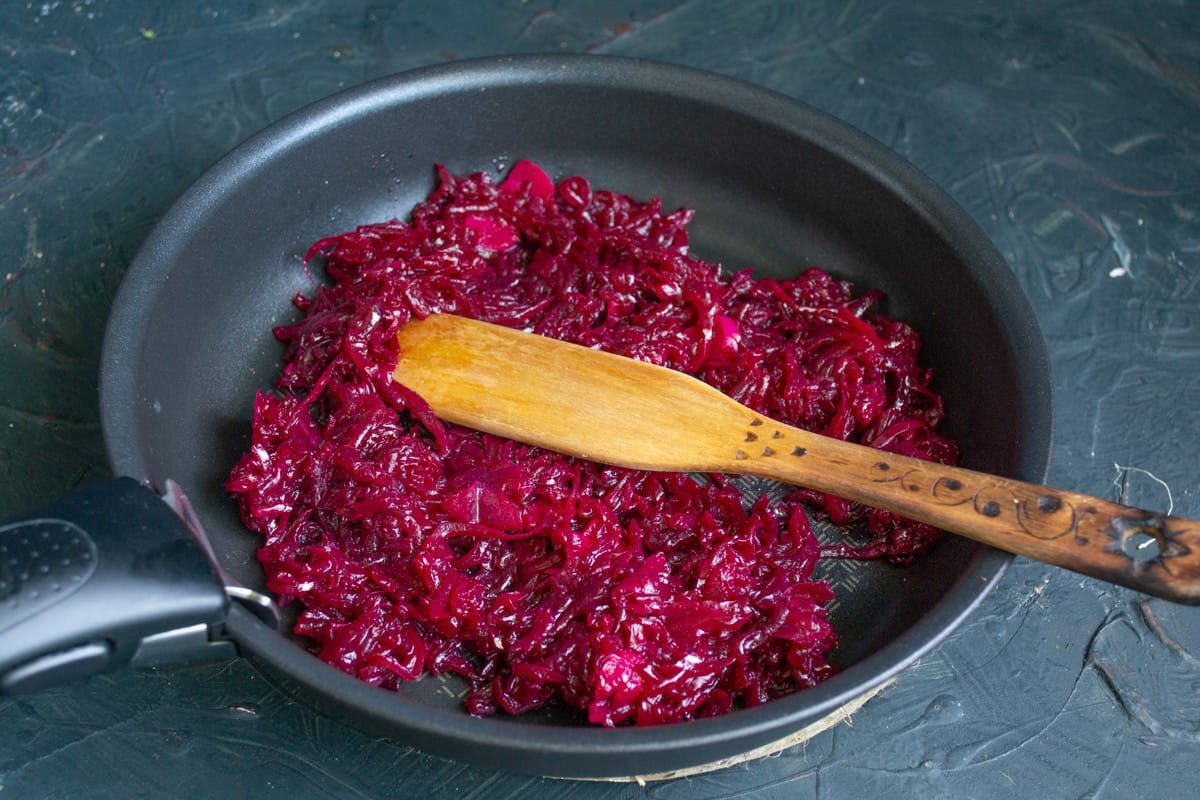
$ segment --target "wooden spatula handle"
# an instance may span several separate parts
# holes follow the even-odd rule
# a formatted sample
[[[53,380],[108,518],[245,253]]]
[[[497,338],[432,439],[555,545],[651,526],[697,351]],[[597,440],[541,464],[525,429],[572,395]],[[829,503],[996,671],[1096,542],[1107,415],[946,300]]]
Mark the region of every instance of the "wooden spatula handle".
[[[874,507],[883,508],[1005,550],[1180,602],[1200,603],[1200,522],[1167,516],[1077,493],[906,457],[822,437],[751,415],[746,425],[732,437],[733,454],[730,471],[758,474],[810,487]]]

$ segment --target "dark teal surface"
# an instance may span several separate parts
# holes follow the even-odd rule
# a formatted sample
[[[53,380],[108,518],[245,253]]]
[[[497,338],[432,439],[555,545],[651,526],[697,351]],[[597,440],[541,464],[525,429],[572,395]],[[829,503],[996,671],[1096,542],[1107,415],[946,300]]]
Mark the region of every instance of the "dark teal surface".
[[[1043,326],[1053,363],[1058,410],[1050,482],[1194,518],[1200,515],[1200,9],[1189,3],[803,3],[738,2],[254,3],[8,2],[0,15],[0,518],[108,474],[97,420],[96,371],[104,321],[121,275],[155,221],[202,170],[248,135],[302,105],[373,77],[457,58],[516,52],[600,52],[673,61],[756,82],[816,105],[875,136],[928,173],[973,215],[1011,263]],[[1195,789],[1200,756],[1200,613],[1019,560],[980,610],[953,636],[844,724],[776,757],[698,777],[650,785],[586,784],[488,772],[427,756],[309,713],[246,662],[112,675],[15,701],[0,701],[0,797],[352,797],[555,798],[1188,797]]]

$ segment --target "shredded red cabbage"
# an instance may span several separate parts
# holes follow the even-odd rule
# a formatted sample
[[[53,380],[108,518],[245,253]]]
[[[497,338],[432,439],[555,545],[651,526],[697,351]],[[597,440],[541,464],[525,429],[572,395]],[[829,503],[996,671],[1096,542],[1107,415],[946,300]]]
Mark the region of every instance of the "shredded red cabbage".
[[[369,225],[315,243],[308,256],[323,255],[331,284],[294,300],[304,319],[274,331],[287,348],[277,392],[260,394],[254,403],[252,442],[228,481],[246,525],[266,538],[259,554],[272,592],[303,605],[295,628],[326,662],[373,684],[392,687],[427,673],[460,675],[470,683],[465,705],[472,714],[519,713],[553,703],[577,707],[599,725],[656,724],[718,714],[809,687],[833,673],[825,657],[836,641],[824,608],[832,592],[810,575],[822,554],[804,509],[810,506],[839,524],[864,524],[870,541],[827,548],[824,555],[905,561],[929,546],[938,534],[928,527],[807,490],[748,503],[725,477],[642,472],[606,467],[442,423],[414,393],[392,381],[397,331],[409,319],[447,311],[587,345],[692,373],[764,415],[822,433],[941,463],[956,461],[956,445],[936,432],[944,410],[918,361],[919,339],[908,325],[869,312],[880,293],[854,294],[850,285],[814,268],[789,281],[730,273],[688,254],[689,209],[664,213],[658,199],[643,203],[572,176],[555,185],[537,165],[520,161],[498,186],[484,173],[458,177],[439,167],[439,187],[403,221]]]

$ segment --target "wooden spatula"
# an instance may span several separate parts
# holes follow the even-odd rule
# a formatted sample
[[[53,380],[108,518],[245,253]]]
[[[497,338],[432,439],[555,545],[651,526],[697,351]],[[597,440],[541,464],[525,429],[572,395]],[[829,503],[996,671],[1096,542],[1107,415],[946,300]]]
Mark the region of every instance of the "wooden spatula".
[[[1180,602],[1200,605],[1200,522],[1170,517],[1075,493],[905,457],[807,432],[766,418],[691,377],[678,372],[580,346],[451,315],[437,315],[407,324],[400,332],[396,380],[419,393],[443,420],[571,455],[613,465],[649,470],[754,474],[812,488],[908,517],[998,548]]]

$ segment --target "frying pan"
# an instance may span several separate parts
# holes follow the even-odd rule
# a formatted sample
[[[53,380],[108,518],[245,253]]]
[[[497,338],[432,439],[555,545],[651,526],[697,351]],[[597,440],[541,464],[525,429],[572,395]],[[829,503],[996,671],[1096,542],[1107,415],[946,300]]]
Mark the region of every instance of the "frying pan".
[[[784,277],[812,264],[888,295],[882,311],[910,322],[925,339],[924,361],[934,366],[965,466],[1035,482],[1044,478],[1052,421],[1048,362],[1034,317],[1007,266],[971,219],[928,179],[871,138],[793,99],[734,80],[667,64],[592,56],[525,56],[461,62],[409,72],[352,89],[293,114],[253,137],[212,167],[163,217],[130,267],[113,308],[104,344],[100,400],[104,432],[114,472],[127,478],[97,486],[0,529],[0,685],[12,694],[115,667],[183,658],[249,656],[311,707],[427,751],[491,767],[561,776],[610,777],[683,770],[771,745],[877,687],[939,642],[977,605],[1003,572],[1009,556],[951,537],[906,568],[875,562],[830,562],[821,567],[839,595],[830,612],[841,642],[833,658],[841,672],[818,687],[718,718],[643,729],[592,729],[567,712],[476,719],[463,712],[453,683],[427,677],[393,692],[374,688],[320,662],[274,621],[255,554],[257,537],[245,530],[221,484],[247,443],[252,397],[274,381],[282,352],[270,329],[297,317],[290,299],[321,282],[320,266],[301,262],[312,241],[366,222],[402,217],[433,188],[436,162],[455,172],[503,171],[520,157],[540,162],[555,178],[581,173],[597,185],[698,210],[691,229],[694,253],[728,266]],[[188,526],[155,496],[169,486],[176,512],[195,511]],[[752,482],[749,492],[776,491]]]

